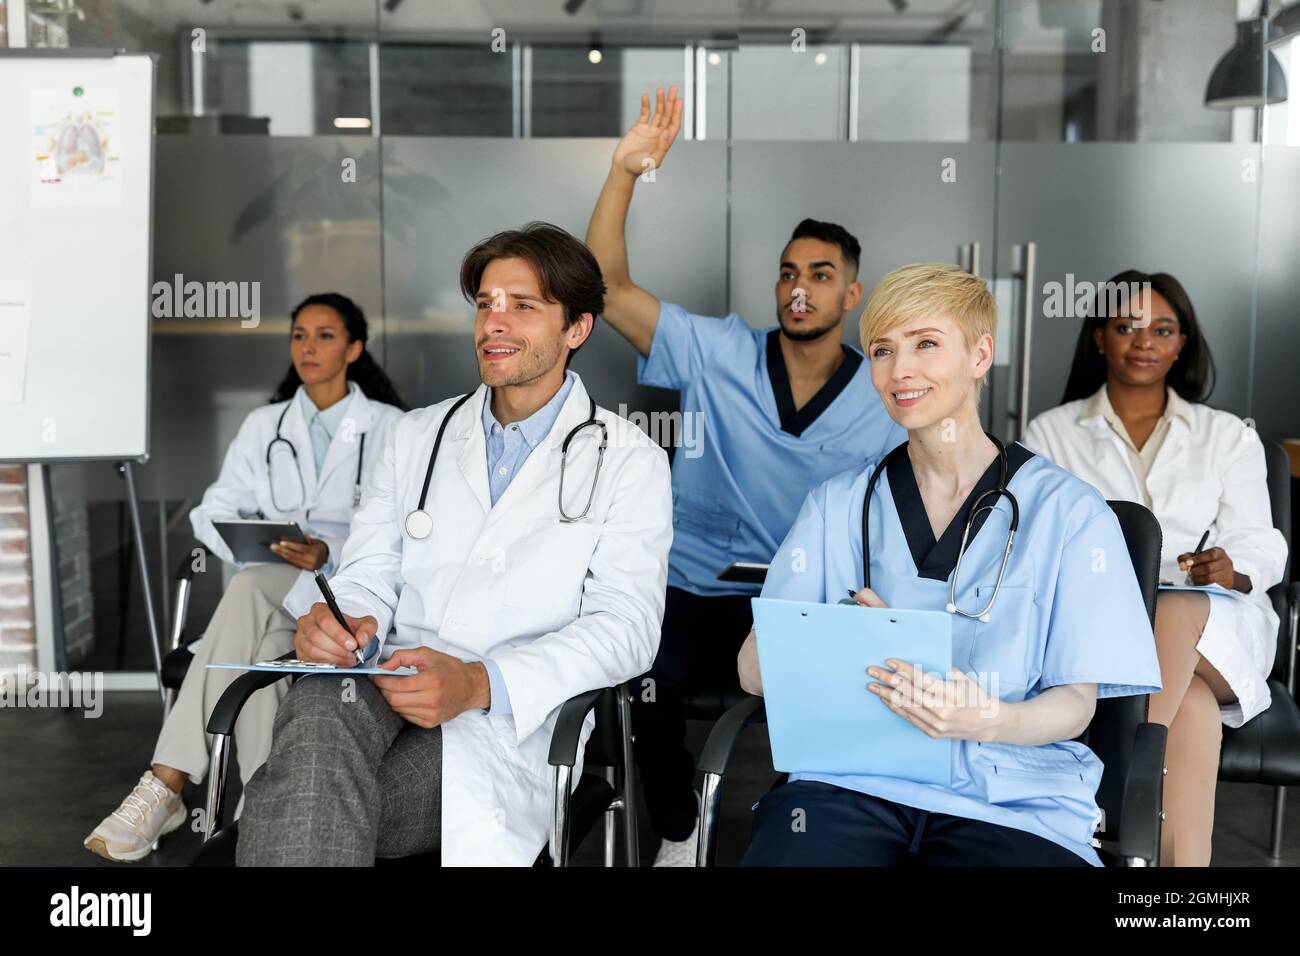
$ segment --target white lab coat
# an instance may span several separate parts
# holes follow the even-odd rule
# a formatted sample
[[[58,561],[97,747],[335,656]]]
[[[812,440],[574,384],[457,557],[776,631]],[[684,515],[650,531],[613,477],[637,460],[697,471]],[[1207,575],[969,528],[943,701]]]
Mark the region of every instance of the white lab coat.
[[[562,442],[571,429],[588,418],[590,399],[577,378],[550,433],[533,451],[493,508],[490,500],[481,412],[489,390],[482,385],[448,422],[425,506],[434,521],[430,537],[415,541],[404,533],[405,516],[416,508],[438,427],[455,400],[411,412],[398,422],[367,503],[356,516],[331,586],[344,613],[377,618],[385,659],[397,648],[423,645],[467,661],[495,660],[505,682],[514,714],[489,716],[476,708],[442,725],[441,855],[444,865],[530,865],[548,840],[553,780],[547,758],[558,707],[577,693],[618,684],[649,670],[658,649],[672,531],[670,474],[666,454],[634,425],[601,408],[596,415],[608,428],[608,444],[590,512],[581,522],[561,523],[557,506]],[[592,426],[571,442],[565,484],[566,512],[580,514],[591,488],[600,430]],[[595,721],[589,716],[581,738],[584,747]]]
[[[1284,537],[1272,524],[1264,450],[1256,432],[1233,414],[1189,402],[1191,424],[1175,415],[1146,479],[1153,511],[1163,530],[1160,579],[1183,582],[1187,575],[1179,569],[1176,556],[1193,550],[1206,528],[1212,529],[1206,547],[1220,547],[1231,557],[1235,570],[1251,578],[1252,590],[1233,599],[1211,598],[1210,614],[1197,649],[1225,678],[1239,700],[1221,707],[1222,721],[1235,728],[1267,709],[1272,699],[1266,682],[1274,661],[1279,622],[1266,591],[1281,581],[1287,552]],[[1037,416],[1028,427],[1022,443],[1098,488],[1108,499],[1143,501],[1126,445],[1100,414],[1079,419],[1087,399],[1067,403]]]
[[[396,407],[369,399],[355,383],[349,382],[348,404],[328,450],[318,479],[312,445],[298,398],[259,407],[248,415],[227,450],[219,476],[189,515],[195,537],[215,555],[228,563],[239,564],[213,525],[213,521],[253,517],[259,510],[267,520],[296,521],[302,530],[325,541],[330,551],[325,573],[337,564],[352,516],[361,434],[366,434],[362,475],[363,490],[368,488],[390,434],[402,412]],[[295,448],[299,475],[295,477],[288,452],[277,452],[275,459],[276,500],[293,510],[279,511],[273,501],[266,452],[287,403],[290,407],[279,433]],[[320,597],[310,573],[303,571],[285,599],[284,606],[297,617]]]

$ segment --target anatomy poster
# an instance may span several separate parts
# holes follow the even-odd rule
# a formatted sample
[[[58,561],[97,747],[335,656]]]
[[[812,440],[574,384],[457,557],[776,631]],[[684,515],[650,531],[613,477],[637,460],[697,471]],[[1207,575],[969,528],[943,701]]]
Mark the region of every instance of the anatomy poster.
[[[38,206],[55,206],[117,203],[121,201],[122,159],[120,155],[120,126],[117,89],[74,85],[64,90],[33,90],[30,95],[31,121],[33,134],[30,185],[32,204]]]

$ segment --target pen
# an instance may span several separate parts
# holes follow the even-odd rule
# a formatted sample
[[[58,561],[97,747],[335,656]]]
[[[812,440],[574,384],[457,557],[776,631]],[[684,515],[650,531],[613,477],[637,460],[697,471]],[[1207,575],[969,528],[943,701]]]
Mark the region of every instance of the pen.
[[[1192,553],[1194,555],[1200,553],[1206,542],[1211,529],[1207,528],[1201,537],[1196,547]],[[1191,584],[1191,574],[1190,569],[1187,572],[1187,582]]]
[[[855,592],[851,589],[847,589],[848,599],[842,599],[837,603],[844,605],[857,605],[855,598]]]
[[[316,582],[331,612],[340,625],[355,639],[355,635],[340,610],[325,577],[321,572],[317,571],[315,575]],[[365,659],[362,649],[359,643],[354,652],[358,664],[363,664]]]

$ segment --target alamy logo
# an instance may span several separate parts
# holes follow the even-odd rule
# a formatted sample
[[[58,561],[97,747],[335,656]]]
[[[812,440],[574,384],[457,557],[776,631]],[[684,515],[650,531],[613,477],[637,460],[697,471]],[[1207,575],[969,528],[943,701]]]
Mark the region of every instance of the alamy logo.
[[[681,448],[686,458],[698,458],[703,454],[702,445],[704,426],[703,411],[684,412],[679,411],[669,412],[656,411],[650,413],[630,410],[624,402],[618,406],[618,415],[626,419],[662,447]]]
[[[84,718],[95,719],[103,713],[103,672],[59,672],[19,671],[0,674],[0,708],[47,708],[82,709]]]
[[[153,284],[151,291],[152,301],[151,311],[154,318],[241,318],[241,328],[256,328],[260,323],[260,281],[214,282],[185,281],[183,275],[178,273],[171,284],[161,280]]]
[[[1129,304],[1133,302],[1133,309],[1127,312],[1135,328],[1145,328],[1150,320],[1140,311],[1143,300],[1151,295],[1151,282],[1094,282],[1076,279],[1073,273],[1066,273],[1065,282],[1049,281],[1043,285],[1042,314],[1047,318],[1088,318],[1096,315],[1115,316],[1129,308]]]
[[[81,893],[77,885],[73,885],[69,893],[56,893],[51,898],[50,925],[56,927],[74,928],[81,927],[131,927],[134,936],[148,936],[151,931],[151,893]]]

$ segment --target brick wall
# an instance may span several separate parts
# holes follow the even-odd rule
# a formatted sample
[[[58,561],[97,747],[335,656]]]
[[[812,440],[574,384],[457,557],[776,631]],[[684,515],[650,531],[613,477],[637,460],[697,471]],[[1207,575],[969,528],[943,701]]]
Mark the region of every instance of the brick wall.
[[[54,529],[59,559],[59,573],[64,639],[69,667],[75,668],[94,648],[90,539],[87,507],[75,484],[75,477],[70,466],[50,465],[50,476]]]
[[[10,671],[36,667],[35,640],[25,466],[0,466],[0,671]]]
[[[36,656],[26,466],[0,466],[0,673],[36,667]],[[54,499],[54,526],[59,556],[59,570],[65,645],[70,666],[75,666],[93,650],[94,641],[88,520],[85,503],[68,504],[76,498],[67,494],[59,495],[62,472],[56,465],[50,474]]]

